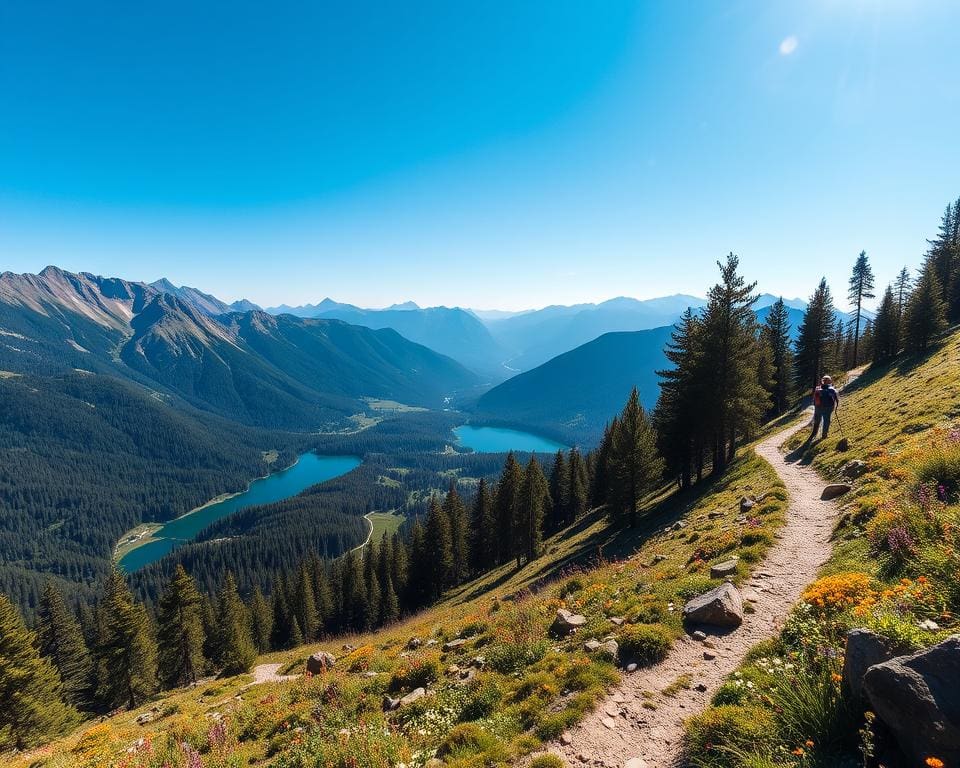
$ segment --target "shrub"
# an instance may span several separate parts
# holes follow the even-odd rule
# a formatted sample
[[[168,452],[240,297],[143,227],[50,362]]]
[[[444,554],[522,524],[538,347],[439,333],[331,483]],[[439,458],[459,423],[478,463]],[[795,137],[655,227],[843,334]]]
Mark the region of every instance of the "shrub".
[[[678,583],[676,587],[676,593],[678,598],[685,601],[693,598],[705,593],[715,586],[716,582],[705,575],[694,575],[685,578]]]
[[[484,752],[498,751],[499,743],[495,736],[486,731],[474,723],[465,723],[456,726],[448,733],[437,749],[436,756],[441,759],[450,758],[456,759]]]
[[[559,594],[560,599],[563,599],[582,590],[584,586],[583,582],[578,578],[571,578],[561,588]]]
[[[440,663],[438,659],[432,656],[414,660],[397,667],[392,674],[388,690],[396,691],[421,687],[426,687],[439,678],[441,673]]]
[[[734,751],[765,753],[773,748],[776,729],[772,714],[763,708],[752,706],[724,705],[708,709],[686,722],[686,744],[689,754],[696,756],[699,763],[710,768],[734,768],[739,764]]]
[[[960,491],[960,439],[948,439],[938,442],[924,450],[912,464],[912,470],[919,484],[929,484],[934,488],[941,501],[949,503],[956,502]]]
[[[660,624],[632,624],[624,627],[619,637],[619,641],[622,658],[635,660],[641,664],[653,664],[665,658],[673,643],[673,636],[668,628]]]
[[[538,640],[529,640],[507,644],[499,644],[492,647],[486,652],[486,660],[492,670],[505,674],[509,674],[520,670],[541,660],[548,650],[550,643],[545,637]]]
[[[532,759],[530,763],[530,768],[564,768],[564,762],[555,754],[549,753],[540,755]]]
[[[467,687],[467,699],[461,711],[460,716],[460,721],[471,721],[487,717],[494,712],[503,695],[498,683],[494,676],[484,675],[473,680]]]

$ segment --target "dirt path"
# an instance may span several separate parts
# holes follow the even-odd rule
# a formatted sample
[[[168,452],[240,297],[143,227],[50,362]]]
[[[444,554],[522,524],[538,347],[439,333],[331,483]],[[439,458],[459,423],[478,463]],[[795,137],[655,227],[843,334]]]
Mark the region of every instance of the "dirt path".
[[[253,685],[270,682],[279,682],[296,679],[300,675],[279,675],[279,669],[284,665],[277,663],[271,663],[269,664],[262,664],[255,667],[252,671],[254,679],[249,685]]]
[[[718,685],[739,665],[748,649],[757,642],[777,634],[790,609],[830,553],[829,539],[837,512],[836,504],[819,499],[825,483],[813,470],[788,462],[777,448],[798,428],[794,425],[756,445],[756,452],[773,466],[787,487],[790,500],[786,522],[768,556],[742,587],[743,596],[754,604],[755,612],[746,615],[743,625],[732,633],[710,637],[717,658],[706,661],[704,645],[684,635],[663,663],[626,675],[599,708],[550,748],[570,765],[608,766],[612,768],[651,768],[679,765],[683,720],[705,709]],[[661,692],[682,675],[691,675],[691,688],[669,696]]]

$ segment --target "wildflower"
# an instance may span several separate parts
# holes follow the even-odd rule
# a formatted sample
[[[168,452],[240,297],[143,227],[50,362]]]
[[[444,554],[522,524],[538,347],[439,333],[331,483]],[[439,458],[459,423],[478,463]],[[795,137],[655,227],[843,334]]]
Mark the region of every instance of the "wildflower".
[[[930,768],[944,768],[944,762],[940,759],[936,757],[929,756],[924,761],[926,765]]]
[[[831,680],[836,683],[837,683],[841,682],[843,676],[835,672],[831,674]]]
[[[805,746],[808,748],[813,748],[815,744],[813,740],[809,739],[805,742]]]
[[[801,757],[805,755],[805,751],[802,747],[798,747],[794,749],[793,748],[792,753],[793,755]]]

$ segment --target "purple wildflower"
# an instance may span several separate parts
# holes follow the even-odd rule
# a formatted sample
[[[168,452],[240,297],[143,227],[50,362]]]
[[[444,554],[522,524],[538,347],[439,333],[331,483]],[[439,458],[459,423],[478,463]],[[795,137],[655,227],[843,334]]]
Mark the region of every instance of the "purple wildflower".
[[[914,542],[907,528],[903,526],[897,526],[889,530],[887,537],[887,546],[890,552],[895,555],[909,554],[913,552],[914,548]]]

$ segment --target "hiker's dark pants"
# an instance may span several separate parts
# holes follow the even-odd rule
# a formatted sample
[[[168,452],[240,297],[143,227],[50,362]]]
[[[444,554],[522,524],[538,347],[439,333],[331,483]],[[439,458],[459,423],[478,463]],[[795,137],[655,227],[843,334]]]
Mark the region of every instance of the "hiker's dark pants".
[[[813,429],[811,435],[811,439],[815,438],[822,422],[822,433],[821,438],[826,439],[829,432],[833,410],[815,408],[814,413]]]

